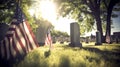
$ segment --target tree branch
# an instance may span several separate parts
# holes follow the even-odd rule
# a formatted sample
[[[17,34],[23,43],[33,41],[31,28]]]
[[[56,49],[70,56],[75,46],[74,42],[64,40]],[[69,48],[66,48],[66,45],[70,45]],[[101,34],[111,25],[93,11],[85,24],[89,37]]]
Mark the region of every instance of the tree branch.
[[[83,4],[84,3],[87,5],[88,4],[86,0],[83,0]]]
[[[98,0],[97,3],[99,6],[101,1],[101,0]]]
[[[89,7],[91,11],[95,11],[95,8],[93,2],[91,0],[87,0],[89,1],[88,6]]]
[[[87,11],[79,8],[80,11],[85,13],[88,14],[92,14],[92,12]]]
[[[106,8],[108,8],[108,6],[106,2],[106,0],[103,0],[103,4],[104,3]]]

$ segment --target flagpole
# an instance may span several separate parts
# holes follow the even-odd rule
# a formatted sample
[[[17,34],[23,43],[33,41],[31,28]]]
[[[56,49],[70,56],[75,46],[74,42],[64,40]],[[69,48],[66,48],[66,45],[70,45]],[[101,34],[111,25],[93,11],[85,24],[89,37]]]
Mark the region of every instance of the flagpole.
[[[45,45],[49,45],[49,50],[52,50],[53,49],[52,40],[51,36],[50,29],[47,29],[46,37],[45,41]]]
[[[20,0],[18,0],[18,6],[20,6]]]
[[[51,32],[50,29],[48,29],[49,33],[48,37],[49,35],[49,39],[50,37],[51,38]],[[49,50],[51,50],[51,39],[50,40],[49,46]]]

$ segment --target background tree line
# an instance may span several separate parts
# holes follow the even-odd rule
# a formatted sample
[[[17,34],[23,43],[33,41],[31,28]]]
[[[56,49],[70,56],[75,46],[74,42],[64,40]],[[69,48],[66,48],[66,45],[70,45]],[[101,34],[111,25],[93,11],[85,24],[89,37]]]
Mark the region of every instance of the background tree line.
[[[79,23],[80,27],[80,33],[83,34],[86,32],[89,32],[93,30],[91,29],[95,29],[101,33],[101,38],[103,41],[101,42],[105,42],[105,39],[103,39],[103,31],[104,29],[106,33],[105,36],[106,36],[108,32],[109,37],[111,34],[111,23],[112,25],[111,17],[117,17],[117,15],[111,12],[116,11],[120,11],[120,0],[56,0],[54,1],[60,5],[58,5],[59,9],[58,12],[59,12],[61,16],[61,13],[63,17],[67,16],[71,17],[77,21]],[[94,25],[96,25],[96,28],[94,28]]]
[[[106,33],[105,36],[106,36],[108,32],[109,37],[111,34],[111,23],[112,25],[111,17],[116,17],[118,16],[111,12],[114,11],[120,11],[120,0],[51,0],[53,1],[58,5],[56,6],[60,9],[58,9],[58,13],[59,15],[57,16],[64,16],[62,17],[68,16],[74,19],[79,23],[80,27],[80,33],[83,34],[86,32],[89,32],[93,30],[91,29],[97,29],[95,30],[100,31],[101,35],[102,35],[101,38],[103,38],[103,34],[104,30],[103,32],[104,29]],[[38,26],[35,22],[37,21],[34,17],[30,16],[29,11],[28,13],[28,9],[32,6],[35,5],[38,0],[0,0],[0,21],[1,23],[5,23],[10,24],[11,21],[14,15],[15,7],[16,3],[18,3],[22,9],[25,14],[26,17],[30,24],[33,29],[34,32],[35,30]],[[40,17],[36,19],[40,20],[44,20]],[[93,26],[96,25],[96,28]],[[52,25],[51,26],[52,28]]]

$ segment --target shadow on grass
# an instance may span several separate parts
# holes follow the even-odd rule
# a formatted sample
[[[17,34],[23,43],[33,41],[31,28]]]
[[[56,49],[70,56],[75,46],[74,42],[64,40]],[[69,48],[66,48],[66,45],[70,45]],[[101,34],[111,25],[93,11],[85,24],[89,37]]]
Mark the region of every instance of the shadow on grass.
[[[57,46],[64,49],[68,48],[72,48],[68,45],[60,45],[62,46]]]
[[[86,63],[82,61],[76,62],[77,61],[72,61],[71,62],[70,57],[63,55],[60,57],[59,66],[57,67],[86,67]]]
[[[13,63],[15,64],[11,67],[49,67],[48,63],[45,59],[45,58],[41,53],[40,51],[34,51],[36,52],[31,52],[27,54],[29,55],[25,55],[27,56],[22,60],[16,63]]]
[[[62,56],[61,55],[60,60],[59,64],[60,62],[59,67],[70,67],[70,61],[68,57],[66,56]]]
[[[0,56],[0,66],[5,67],[13,67],[14,64],[16,64],[16,65],[23,60],[24,60],[24,59],[26,55],[22,56],[20,55],[15,58],[10,57],[12,58],[8,60],[6,58],[2,59]]]
[[[47,61],[46,61],[44,56],[39,52],[41,51],[36,51],[34,52],[29,54],[24,61],[24,63],[25,61],[24,66],[18,66],[21,67],[48,67],[49,66]],[[22,65],[22,64],[21,63],[21,65]]]
[[[92,52],[94,52],[99,55],[100,55],[100,58],[106,60],[104,61],[114,62],[116,66],[117,65],[120,65],[120,52],[119,51],[120,49],[113,49],[117,51],[113,51],[101,50],[97,48],[91,47],[83,47],[82,49]],[[94,61],[95,59],[97,63],[98,61],[98,60],[94,58],[86,57],[89,58],[90,61],[94,59]]]
[[[51,50],[47,50],[49,51],[45,51],[44,54],[45,58],[49,57],[51,54]]]
[[[99,48],[97,48],[92,45],[92,46],[88,46],[88,47],[77,48],[77,49],[73,47],[69,47],[69,45],[65,45],[65,46],[60,46],[63,47],[64,49],[72,48],[73,51],[78,51],[78,50],[85,50],[90,52],[92,52],[98,55],[99,55],[97,59],[96,57],[86,56],[86,60],[88,60],[89,62],[92,62],[95,61],[98,64],[102,62],[105,63],[105,64],[107,66],[107,65],[113,65],[113,66],[119,67],[120,66],[120,46],[115,46],[115,45],[101,45],[101,46],[105,46],[108,47],[105,49],[104,50],[101,50]],[[107,50],[107,48],[109,48],[109,46],[114,48],[110,50]],[[83,67],[84,67],[84,64],[83,64]],[[69,64],[69,62],[67,64]],[[100,60],[103,59],[103,60]],[[64,66],[64,64],[63,65]],[[99,46],[100,46],[100,45]],[[67,61],[67,60],[66,61]],[[66,65],[67,66],[67,65]],[[111,67],[111,66],[110,66]]]

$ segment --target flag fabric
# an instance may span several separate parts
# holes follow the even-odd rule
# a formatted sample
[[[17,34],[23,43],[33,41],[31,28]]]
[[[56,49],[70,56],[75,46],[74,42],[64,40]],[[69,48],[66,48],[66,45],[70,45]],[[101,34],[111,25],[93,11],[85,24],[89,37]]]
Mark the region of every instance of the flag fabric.
[[[33,33],[31,28],[30,27],[30,26],[26,20],[25,19],[21,10],[19,6],[16,7],[15,16],[5,36],[3,40],[1,41],[0,42],[0,57],[3,59],[9,60],[12,59],[22,57],[24,56],[29,52],[34,49],[38,47],[38,44]]]
[[[51,48],[53,47],[52,42],[52,40],[50,30],[48,30],[46,36],[45,41],[45,45],[50,45],[50,49]]]
[[[110,43],[110,37],[108,33],[108,31],[106,37],[106,42],[109,43]]]

